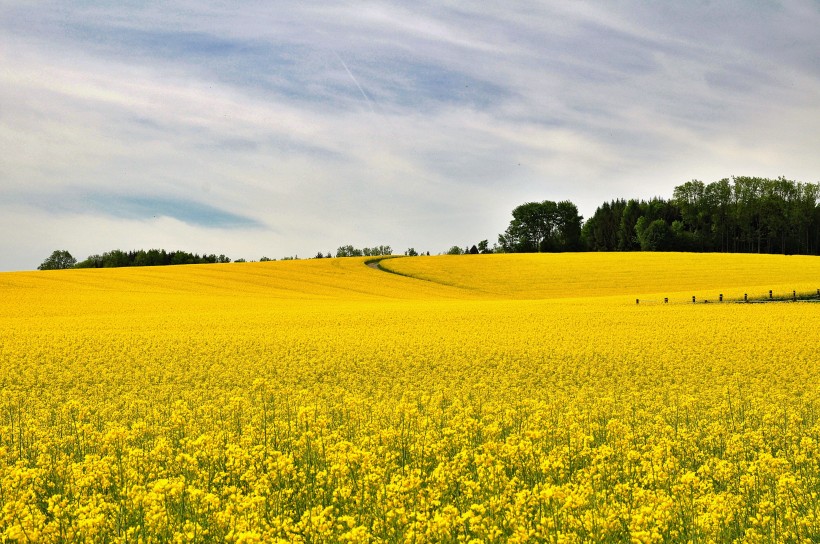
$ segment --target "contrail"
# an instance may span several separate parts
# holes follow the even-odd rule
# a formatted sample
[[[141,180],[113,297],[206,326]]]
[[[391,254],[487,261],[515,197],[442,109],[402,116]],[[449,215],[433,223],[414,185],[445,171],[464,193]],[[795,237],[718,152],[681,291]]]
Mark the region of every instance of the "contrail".
[[[347,73],[358,89],[370,108],[371,112],[376,113],[371,100],[348,67],[347,65],[341,57],[335,50],[331,49],[333,53],[342,65]]]
[[[377,115],[383,115],[378,111],[376,110],[375,103],[370,98],[351,71],[348,66],[336,50],[328,43],[323,46],[330,50],[344,68],[350,78],[356,86],[362,96],[365,100],[371,112]],[[312,25],[307,26],[316,33],[323,37],[327,36],[326,32]]]

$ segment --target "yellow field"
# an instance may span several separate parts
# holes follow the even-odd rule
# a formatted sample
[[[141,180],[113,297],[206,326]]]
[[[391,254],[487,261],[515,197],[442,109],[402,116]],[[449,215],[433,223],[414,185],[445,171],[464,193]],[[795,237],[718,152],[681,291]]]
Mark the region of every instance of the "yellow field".
[[[820,370],[818,366],[820,303],[684,304],[692,295],[717,300],[717,294],[812,291],[820,287],[820,259],[800,256],[633,254],[455,256],[390,259],[381,265],[410,278],[373,269],[357,258],[108,270],[0,273],[0,539],[4,542],[698,542],[816,542],[820,531]]]
[[[820,285],[820,259],[810,256],[697,254],[636,252],[630,254],[590,253],[533,255],[527,254],[459,256],[440,256],[435,259],[413,258],[382,261],[382,266],[391,271],[473,291],[477,294],[495,298],[540,299],[618,296],[620,301],[644,296],[656,301],[668,297],[671,302],[691,301],[691,296],[696,295],[698,300],[708,299],[717,300],[719,294],[741,298],[745,292],[754,297],[767,295],[769,289],[787,295],[794,291],[815,292]]]

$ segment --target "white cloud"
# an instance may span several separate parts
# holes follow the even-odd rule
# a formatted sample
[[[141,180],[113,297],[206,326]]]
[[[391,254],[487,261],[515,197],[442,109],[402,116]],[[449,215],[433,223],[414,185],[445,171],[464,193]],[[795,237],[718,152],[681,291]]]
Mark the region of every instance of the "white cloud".
[[[697,8],[689,4],[515,2],[498,7],[457,3],[406,4],[385,1],[352,4],[246,2],[239,8],[212,3],[178,1],[163,6],[106,4],[9,3],[0,21],[0,213],[28,235],[0,246],[0,269],[35,266],[52,249],[76,239],[80,255],[136,244],[231,254],[253,258],[332,250],[340,244],[411,246],[432,252],[494,236],[505,228],[511,208],[524,200],[571,198],[588,216],[600,202],[613,198],[670,195],[673,186],[693,178],[710,181],[735,174],[788,177],[805,181],[819,181],[820,69],[817,60],[819,12],[810,2],[787,2],[763,11],[732,3]],[[89,203],[118,197],[185,203],[256,221],[263,228],[205,228],[154,217],[114,219]]]

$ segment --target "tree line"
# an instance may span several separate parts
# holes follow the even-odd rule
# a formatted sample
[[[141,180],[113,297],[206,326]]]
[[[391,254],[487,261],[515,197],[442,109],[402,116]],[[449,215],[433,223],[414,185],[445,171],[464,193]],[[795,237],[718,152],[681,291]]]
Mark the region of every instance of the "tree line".
[[[38,266],[38,270],[52,270],[74,268],[107,268],[201,264],[230,263],[231,259],[224,255],[190,253],[185,251],[168,251],[161,249],[123,251],[117,249],[99,254],[95,254],[79,262],[66,250],[56,250]],[[335,257],[372,256],[390,255],[393,251],[389,245],[380,245],[372,247],[356,248],[350,244],[338,247]],[[315,258],[330,258],[334,256],[329,252],[325,255],[319,251]],[[262,262],[277,260],[262,256],[258,261]],[[299,256],[283,257],[283,260],[298,260]],[[232,262],[246,262],[246,259],[237,259]]]
[[[78,261],[66,250],[56,250],[37,268],[41,270],[48,270],[74,268],[112,268],[138,266],[156,266],[217,263],[228,263],[232,260],[223,254],[217,255],[201,255],[184,251],[168,251],[161,249],[123,251],[117,249],[99,254],[95,254],[82,261]]]
[[[585,223],[572,202],[529,202],[514,208],[508,229],[499,236],[495,252],[584,251],[653,251],[742,252],[797,254],[820,254],[820,184],[797,182],[783,178],[733,177],[706,184],[696,179],[675,187],[671,199],[653,198],[649,200],[619,199],[603,203]]]
[[[820,184],[797,182],[783,178],[733,177],[706,184],[695,179],[674,188],[672,200],[657,198],[648,201],[616,200],[602,204],[583,226],[582,235],[587,249],[595,251],[628,251],[635,250],[804,254],[818,254],[820,250]]]
[[[392,248],[388,245],[381,245],[372,247],[356,248],[352,245],[349,244],[338,247],[336,253],[336,257],[348,257],[375,256],[392,255]],[[321,258],[321,253],[319,253],[316,258]],[[331,257],[330,252],[326,256]]]
[[[167,251],[163,249],[137,250],[126,252],[118,249],[100,254],[90,255],[86,260],[76,263],[75,268],[106,268],[140,266],[160,266],[194,264],[228,263],[232,260],[223,254],[217,255],[201,255],[184,251]]]

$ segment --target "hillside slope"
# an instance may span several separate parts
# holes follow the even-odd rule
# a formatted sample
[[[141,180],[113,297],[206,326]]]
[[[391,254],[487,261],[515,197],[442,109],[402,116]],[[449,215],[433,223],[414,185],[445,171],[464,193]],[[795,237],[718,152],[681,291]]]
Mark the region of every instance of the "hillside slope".
[[[586,253],[582,254],[508,254],[388,258],[380,261],[381,270],[366,266],[367,258],[326,259],[157,267],[18,272],[0,274],[0,293],[6,303],[0,309],[0,315],[15,315],[15,308],[25,308],[34,314],[58,312],[79,308],[94,308],[98,314],[129,308],[152,308],[159,313],[166,309],[222,307],[226,308],[292,301],[371,301],[539,300],[596,299],[607,296],[607,303],[624,304],[637,298],[683,302],[694,296],[716,300],[720,292],[728,297],[760,296],[772,289],[777,293],[812,292],[820,287],[820,257],[731,254],[643,253]]]
[[[760,255],[752,254],[645,253],[627,253],[500,254],[401,258],[382,261],[381,267],[390,271],[435,283],[460,288],[488,298],[523,299],[579,298],[609,296],[628,297],[677,295],[678,300],[691,296],[716,298],[720,292],[728,296],[761,295],[771,289],[786,293],[794,289],[808,292],[820,288],[820,258],[811,256]]]

